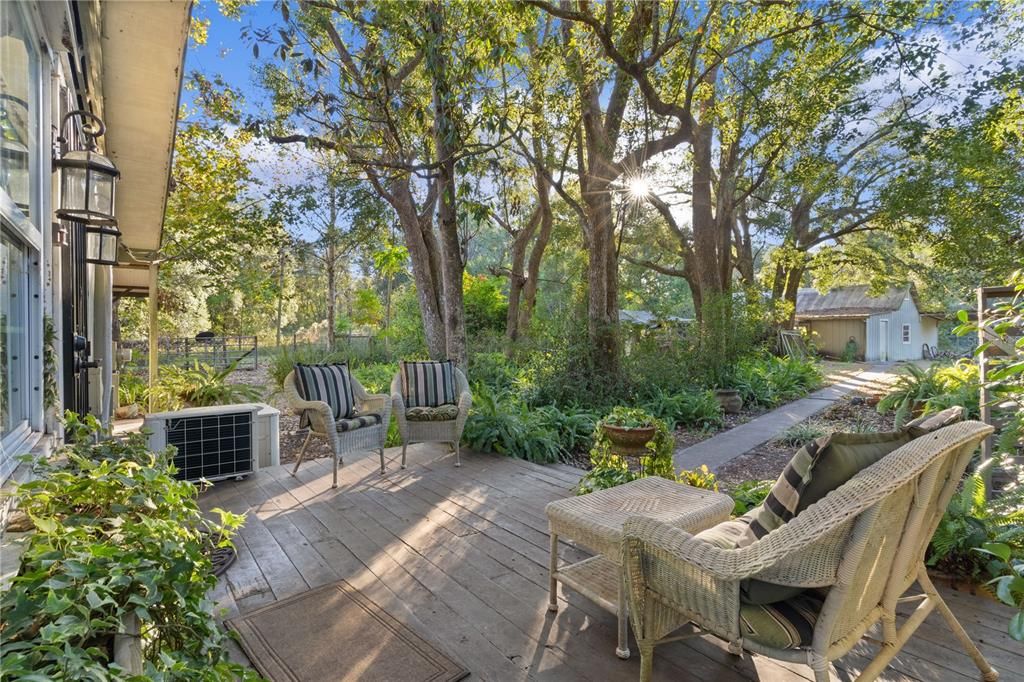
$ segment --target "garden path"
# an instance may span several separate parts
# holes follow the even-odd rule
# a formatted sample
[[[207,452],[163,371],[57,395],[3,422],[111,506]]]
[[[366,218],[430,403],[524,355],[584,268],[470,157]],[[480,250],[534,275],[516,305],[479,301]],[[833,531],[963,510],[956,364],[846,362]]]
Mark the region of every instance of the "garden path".
[[[693,470],[705,464],[712,471],[738,456],[776,437],[794,425],[822,411],[844,396],[855,391],[875,392],[887,386],[895,377],[895,365],[891,363],[869,365],[851,365],[847,363],[831,369],[826,366],[826,375],[831,384],[803,398],[781,406],[752,420],[694,445],[677,450],[674,455],[675,468]]]

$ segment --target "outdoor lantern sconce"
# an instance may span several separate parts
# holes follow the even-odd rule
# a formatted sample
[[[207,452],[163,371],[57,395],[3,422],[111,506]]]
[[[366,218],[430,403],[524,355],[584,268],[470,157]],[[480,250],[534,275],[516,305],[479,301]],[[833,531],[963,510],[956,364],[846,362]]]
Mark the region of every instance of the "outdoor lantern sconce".
[[[86,225],[86,245],[85,258],[86,262],[101,265],[117,265],[118,240],[122,233],[116,227],[107,225]]]
[[[61,202],[56,214],[58,218],[82,223],[89,227],[113,227],[113,233],[120,234],[116,229],[115,206],[115,186],[120,173],[113,163],[97,151],[96,139],[105,133],[105,126],[98,117],[88,111],[77,110],[67,113],[62,122],[62,132],[71,118],[79,117],[84,120],[82,131],[88,140],[86,149],[69,151],[54,161],[54,166],[60,170]],[[67,143],[67,138],[61,137],[59,141]]]

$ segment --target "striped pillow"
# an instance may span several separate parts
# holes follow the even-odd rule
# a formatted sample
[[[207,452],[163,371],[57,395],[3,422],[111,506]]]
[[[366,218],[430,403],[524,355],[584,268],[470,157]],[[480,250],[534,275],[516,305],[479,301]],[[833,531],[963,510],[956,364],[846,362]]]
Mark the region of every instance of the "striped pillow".
[[[295,364],[296,382],[299,394],[304,400],[325,402],[330,406],[335,420],[353,418],[355,410],[355,404],[351,380],[347,364],[315,365]]]
[[[752,515],[747,532],[739,543],[739,547],[751,544],[787,522],[799,513],[845,483],[860,471],[873,464],[911,440],[911,435],[905,431],[873,433],[834,433],[803,446],[787,464],[765,501]]]
[[[407,408],[418,407],[437,407],[444,404],[454,404],[456,399],[454,364],[449,360],[444,361],[420,362],[402,362],[400,370],[403,398]]]

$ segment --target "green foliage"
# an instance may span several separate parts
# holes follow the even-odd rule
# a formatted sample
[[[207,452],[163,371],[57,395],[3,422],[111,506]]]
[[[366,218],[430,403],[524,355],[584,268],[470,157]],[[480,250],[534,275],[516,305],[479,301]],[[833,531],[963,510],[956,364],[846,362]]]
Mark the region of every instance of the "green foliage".
[[[708,469],[707,465],[702,464],[699,469],[693,470],[681,469],[676,477],[677,482],[693,487],[716,491],[718,491],[718,485],[716,476]]]
[[[119,441],[101,435],[99,423],[91,416],[81,422],[69,411],[65,429],[73,444],[65,446],[56,462],[36,462],[41,477],[18,486],[14,493],[18,505],[34,523],[35,532],[28,536],[17,575],[2,596],[2,624],[0,628],[1,668],[10,679],[127,680],[130,675],[112,663],[112,639],[126,616],[140,618],[145,679],[210,680],[259,679],[254,673],[228,661],[224,634],[219,630],[208,594],[218,582],[203,549],[213,541],[226,546],[244,518],[216,508],[219,523],[206,519],[197,504],[195,485],[174,479],[169,451],[150,453],[144,434],[131,434]]]
[[[748,480],[740,483],[729,492],[735,503],[733,516],[741,516],[764,502],[776,481],[768,480],[759,481],[755,480]]]
[[[739,391],[745,405],[755,405],[771,407],[796,399],[819,387],[822,383],[822,377],[814,360],[788,357],[781,358],[765,354],[759,356],[744,358],[736,364],[729,387]]]
[[[1024,641],[1024,562],[1019,555],[1014,557],[1013,548],[1003,543],[984,543],[982,547],[975,550],[995,558],[989,562],[989,572],[997,576],[987,583],[994,586],[996,597],[1003,603],[1017,610],[1008,625],[1008,634],[1017,641]]]
[[[810,420],[795,424],[789,428],[776,438],[776,442],[796,447],[801,447],[828,434],[828,430],[825,425],[815,421]]]
[[[355,298],[352,304],[352,310],[351,321],[356,325],[372,327],[380,326],[384,318],[384,307],[375,291],[371,289],[361,289],[355,292]]]
[[[724,293],[710,297],[702,304],[702,318],[700,323],[691,327],[690,334],[692,376],[701,378],[704,385],[715,388],[737,388],[734,373],[737,363],[766,341],[770,334],[771,315],[762,303],[758,292]]]
[[[465,272],[463,279],[463,291],[467,336],[471,338],[482,332],[501,332],[505,328],[508,306],[507,298],[502,291],[502,282],[498,277],[472,276]]]
[[[628,429],[642,428],[654,426],[657,420],[653,416],[638,408],[630,408],[618,406],[601,419],[601,424]]]
[[[637,409],[616,407],[596,425],[593,437],[593,446],[590,451],[591,469],[581,480],[576,489],[577,494],[583,494],[610,487],[646,476],[656,476],[676,480],[673,464],[675,441],[670,430],[665,422]],[[604,423],[631,428],[654,425],[656,433],[645,446],[646,453],[631,458],[640,465],[636,471],[630,467],[629,458],[619,455],[609,437],[602,427]]]
[[[352,372],[355,377],[369,393],[390,395],[391,382],[399,370],[397,363],[374,363],[360,365],[353,368]]]
[[[976,580],[986,575],[988,567],[983,560],[985,556],[974,551],[991,542],[1006,544],[1017,559],[1024,559],[1024,486],[1017,485],[990,502],[986,497],[984,479],[976,471],[965,478],[960,489],[951,501],[931,541],[927,563],[953,575]]]
[[[48,410],[57,407],[60,402],[57,383],[57,336],[52,316],[43,315],[43,381],[44,387],[43,402],[44,408]]]
[[[877,408],[880,413],[894,412],[897,427],[908,421],[908,417],[936,412],[951,406],[964,406],[967,418],[977,418],[980,413],[978,373],[976,365],[962,359],[952,366],[933,364],[925,370],[911,363],[904,366],[905,373],[901,374],[890,391],[878,404]]]
[[[185,407],[199,407],[260,401],[263,394],[262,388],[246,384],[228,382],[228,378],[237,368],[239,359],[222,369],[217,369],[207,364],[195,361],[191,367],[181,367],[169,365],[160,368],[158,383],[153,389],[156,410],[176,410]]]
[[[589,445],[588,435],[593,432],[596,416],[584,410],[562,410],[552,405],[534,409],[497,393],[484,384],[478,383],[473,387],[474,405],[463,432],[463,442],[474,449],[508,455],[539,463],[551,463],[556,462],[584,449]]]
[[[522,373],[502,352],[478,352],[470,355],[469,362],[469,379],[473,382],[480,382],[500,391],[506,391],[512,389]]]
[[[651,396],[642,402],[643,409],[656,417],[665,421],[673,428],[681,427],[703,429],[720,427],[723,423],[721,408],[712,390],[681,390],[674,393],[655,387],[651,392]]]
[[[139,375],[129,371],[121,371],[118,383],[118,396],[119,404],[124,406],[133,405],[146,406],[148,402],[148,381]]]

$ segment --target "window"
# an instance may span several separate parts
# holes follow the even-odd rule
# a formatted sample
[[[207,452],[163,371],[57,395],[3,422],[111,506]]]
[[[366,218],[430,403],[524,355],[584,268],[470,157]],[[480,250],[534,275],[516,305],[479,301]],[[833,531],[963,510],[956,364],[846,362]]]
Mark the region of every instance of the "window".
[[[24,427],[28,417],[26,384],[28,303],[28,274],[26,266],[26,251],[4,231],[0,235],[0,437],[6,437]]]
[[[42,426],[41,367],[38,350],[41,346],[42,308],[37,302],[41,285],[41,254],[43,239],[39,225],[45,223],[49,184],[47,147],[43,114],[46,110],[43,70],[43,50],[32,20],[34,10],[30,3],[0,1],[0,482],[6,479],[17,463],[15,456],[25,452],[36,429]]]
[[[41,81],[39,53],[33,47],[32,33],[22,3],[1,2],[0,7],[0,190],[4,191],[26,218],[37,218],[36,194],[40,185],[38,177],[40,138],[40,124],[39,120]]]
[[[905,345],[911,343],[911,324],[902,324],[902,341]]]

